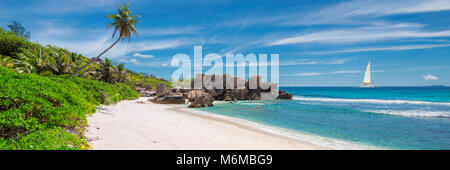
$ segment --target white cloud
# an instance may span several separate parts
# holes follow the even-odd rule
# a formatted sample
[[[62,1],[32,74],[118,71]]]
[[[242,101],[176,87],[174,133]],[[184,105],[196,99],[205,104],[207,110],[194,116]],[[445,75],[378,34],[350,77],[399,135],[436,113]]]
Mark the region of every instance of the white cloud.
[[[174,48],[181,46],[185,43],[183,40],[177,39],[171,40],[147,41],[130,42],[124,41],[120,42],[106,53],[105,52],[104,57],[114,58],[126,55],[132,53],[155,50]],[[114,40],[108,35],[92,40],[85,40],[87,41],[79,40],[72,41],[56,40],[49,40],[40,41],[41,43],[46,44],[55,45],[61,47],[66,48],[72,51],[75,51],[84,55],[91,58],[96,56],[111,45]]]
[[[428,74],[425,76],[423,76],[423,79],[426,80],[438,80],[439,78],[435,76]]]
[[[147,55],[139,53],[136,53],[132,56],[143,58],[154,58],[154,55]]]
[[[33,33],[32,40],[45,45],[53,45],[77,52],[87,56],[88,57],[95,57],[100,53],[111,45],[116,39],[112,39],[111,37],[113,30],[95,29],[77,29],[70,26],[64,26],[66,24],[58,23],[59,24],[45,21],[40,21],[39,24],[43,25],[43,28],[36,30],[32,30]],[[103,57],[113,58],[127,55],[134,53],[138,55],[142,58],[151,58],[151,55],[140,55],[139,52],[175,48],[185,44],[191,41],[190,39],[182,38],[168,38],[164,39],[160,38],[152,38],[152,40],[146,40],[141,37],[132,37],[131,41],[121,41],[108,51]],[[57,24],[62,25],[62,27],[58,27]]]
[[[157,68],[162,67],[166,67],[170,65],[168,63],[171,61],[163,61],[163,60],[147,62],[142,62],[136,59],[133,59],[121,58],[117,60],[121,63],[130,64],[131,64],[139,66],[153,67]]]
[[[295,76],[315,76],[322,75],[322,73],[316,72],[311,72],[310,73],[306,73],[294,74],[291,75]]]
[[[356,48],[341,50],[334,50],[319,52],[310,52],[313,54],[331,54],[344,53],[361,52],[380,51],[401,51],[410,50],[425,49],[436,48],[445,47],[449,47],[450,45],[450,44],[439,44],[435,45],[412,45],[402,46],[382,47],[370,47],[360,48]]]
[[[361,71],[353,70],[344,70],[340,71],[336,71],[330,72],[333,74],[352,74],[361,73]]]
[[[328,24],[360,24],[369,19],[373,19],[382,16],[429,12],[434,12],[450,10],[450,1],[446,0],[356,0],[352,1],[347,1],[318,10],[305,15],[297,15],[293,14],[285,19],[282,23],[286,25],[305,25]]]
[[[356,70],[338,70],[340,71],[324,72],[310,72],[306,73],[292,74],[288,74],[283,76],[316,76],[323,75],[340,74],[358,74],[363,72]],[[377,70],[379,71],[372,71],[373,73],[378,72],[384,72],[381,70]]]
[[[450,68],[447,66],[427,66],[423,67],[412,67],[404,68],[407,70],[430,70],[441,69]]]
[[[308,12],[297,12],[300,7],[284,8],[281,10],[272,10],[271,15],[255,15],[256,12],[244,15],[236,19],[226,22],[221,23],[225,26],[234,26],[247,27],[253,25],[263,24],[278,25],[309,25],[332,24],[340,24],[365,25],[369,20],[372,22],[380,19],[377,17],[390,15],[407,14],[429,12],[434,12],[450,10],[450,0],[353,0],[331,5]]]
[[[342,29],[323,31],[300,35],[293,36],[273,41],[269,44],[270,46],[283,45],[293,44],[308,43],[322,43],[326,44],[343,43],[370,42],[385,40],[399,39],[420,38],[448,37],[450,37],[450,30],[434,32],[428,32],[420,30],[409,29],[390,27],[392,28],[385,28],[382,26],[369,26],[367,27],[363,27],[346,29]]]
[[[138,64],[139,62],[135,59],[130,59],[130,63],[131,62],[135,64]]]
[[[288,61],[280,63],[280,65],[288,66],[291,65],[314,65],[318,64],[331,65],[335,65],[344,64],[349,61],[355,58],[356,57],[347,57],[349,58],[344,58],[326,59],[319,60],[315,59],[301,59]]]
[[[182,35],[195,34],[199,32],[199,31],[203,29],[201,26],[186,26],[182,27],[175,27],[157,28],[147,28],[141,29],[139,30],[139,34],[142,36],[157,36],[176,35]]]
[[[388,0],[356,0],[354,1],[341,3],[335,6],[329,7],[331,8],[326,8],[319,12],[338,15],[343,16],[355,16],[368,15],[381,16],[385,15],[406,14],[412,13],[431,12],[441,11],[446,10],[450,10],[450,1],[446,0],[394,0],[396,1]]]

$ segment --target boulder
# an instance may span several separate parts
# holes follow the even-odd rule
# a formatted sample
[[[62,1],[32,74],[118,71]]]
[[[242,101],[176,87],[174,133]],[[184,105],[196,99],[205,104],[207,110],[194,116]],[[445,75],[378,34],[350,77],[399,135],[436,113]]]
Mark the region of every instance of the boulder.
[[[280,90],[278,94],[278,99],[284,100],[288,100],[292,99],[293,95],[282,90]]]
[[[257,75],[250,76],[248,80],[237,77],[224,74],[222,75],[216,75],[196,74],[194,77],[194,81],[191,81],[191,88],[197,87],[202,89],[195,89],[197,90],[201,90],[211,95],[214,100],[223,100],[227,101],[242,100],[265,100],[288,99],[292,99],[292,94],[287,93],[284,91],[279,92],[274,90],[272,93],[271,89],[277,89],[278,84],[273,83],[269,82],[263,81],[261,77]],[[223,89],[215,86],[218,84],[223,84]],[[178,91],[177,92],[185,93],[187,92]],[[200,84],[203,82],[204,84]]]
[[[225,91],[224,89],[218,89],[214,88],[212,89],[206,89],[205,91],[210,94],[211,94],[212,97],[217,100],[221,100],[223,99],[223,95]]]
[[[155,98],[151,100],[153,102],[159,104],[185,104],[185,98],[184,100],[183,96],[177,95],[170,95],[172,96],[167,96]]]
[[[248,98],[248,89],[246,88],[242,89],[231,89],[231,97],[236,98],[238,100],[247,100]]]
[[[143,85],[139,88],[143,88],[146,90],[144,91],[149,91],[153,90],[151,86],[152,85],[147,84],[145,85]]]
[[[169,92],[168,87],[166,84],[162,83],[161,83],[157,85],[156,86],[156,96],[158,97],[162,97],[170,94],[170,90]]]
[[[150,91],[140,91],[140,96],[143,97],[152,97],[156,95],[156,91],[152,91],[154,90]]]
[[[224,101],[233,101],[233,100],[230,96],[226,95],[228,96],[225,96]]]
[[[188,107],[192,108],[207,107],[213,106],[213,104],[212,104],[214,100],[212,96],[208,93],[207,93],[202,90],[193,90],[189,92],[187,96],[190,103],[190,104]]]
[[[139,92],[144,91],[145,91],[145,88],[135,87],[133,89]]]

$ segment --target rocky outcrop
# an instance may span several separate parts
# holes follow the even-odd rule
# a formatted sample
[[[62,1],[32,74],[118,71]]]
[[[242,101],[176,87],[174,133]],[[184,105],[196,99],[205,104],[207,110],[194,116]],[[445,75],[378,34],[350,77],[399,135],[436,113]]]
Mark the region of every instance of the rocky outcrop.
[[[159,104],[185,104],[185,102],[186,102],[184,97],[180,95],[172,95],[170,96],[156,97],[151,100],[149,100],[149,101]]]
[[[213,106],[214,100],[235,101],[242,100],[264,100],[287,99],[291,99],[293,95],[281,90],[278,92],[271,92],[271,88],[277,88],[277,85],[269,82],[263,82],[259,76],[251,76],[247,82],[243,79],[226,75],[221,75],[224,80],[217,79],[216,75],[211,75],[197,74],[194,79],[198,81],[192,81],[191,86],[192,89],[168,89],[167,85],[163,83],[157,85],[155,93],[156,97],[150,101],[161,104],[184,104],[186,99],[190,102],[188,107],[206,107]],[[215,84],[222,84],[224,88],[216,88]],[[199,88],[201,89],[194,89]]]
[[[269,95],[272,88],[277,88],[277,84],[261,81],[261,78],[258,76],[251,76],[247,82],[244,79],[227,75],[213,75],[197,74],[191,84],[192,89],[201,87],[197,90],[202,90],[207,93],[208,93],[216,100],[234,101],[237,100],[267,100],[284,99],[288,99],[290,94],[283,91],[280,98],[277,97],[277,91]],[[216,84],[222,84],[223,89],[219,89],[214,86]],[[262,96],[263,92],[267,94],[266,96]],[[223,76],[221,81],[218,76]],[[203,85],[200,83],[203,82]]]
[[[143,91],[139,92],[141,97],[154,97],[156,95],[156,91],[152,90],[150,91]]]
[[[161,84],[156,85],[156,91],[154,91],[155,95],[155,97],[148,100],[151,102],[153,102],[159,104],[185,104],[186,101],[184,96],[180,93],[175,91],[169,90],[167,85],[163,83],[159,83]]]
[[[284,100],[288,100],[292,99],[293,95],[282,90],[280,90],[278,95],[278,99]]]
[[[152,89],[151,85],[150,85],[146,84],[148,85],[143,85],[132,88],[139,92],[141,97],[152,97],[156,95],[156,92]]]
[[[159,97],[163,97],[170,94],[172,93],[168,90],[168,86],[164,83],[159,83],[161,84],[156,85],[156,96]]]
[[[190,103],[191,104],[187,107],[193,108],[206,107],[214,106],[213,105],[214,98],[210,95],[212,94],[207,93],[202,90],[193,90],[188,93],[187,97]]]

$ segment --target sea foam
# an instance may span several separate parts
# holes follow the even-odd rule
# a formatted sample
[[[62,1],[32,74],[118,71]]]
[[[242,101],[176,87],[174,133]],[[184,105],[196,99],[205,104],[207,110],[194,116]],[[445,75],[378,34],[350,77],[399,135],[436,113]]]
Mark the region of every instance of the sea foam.
[[[377,113],[384,114],[397,115],[401,116],[418,117],[433,117],[450,118],[450,112],[440,111],[433,111],[415,110],[402,110],[404,111],[398,110],[364,110],[367,112]]]
[[[356,103],[370,103],[389,104],[405,104],[424,105],[437,105],[450,106],[450,103],[446,102],[432,102],[424,101],[404,100],[395,100],[375,99],[353,99],[333,98],[318,98],[308,97],[297,96],[293,97],[294,100],[305,101],[311,101],[330,102],[337,102]]]

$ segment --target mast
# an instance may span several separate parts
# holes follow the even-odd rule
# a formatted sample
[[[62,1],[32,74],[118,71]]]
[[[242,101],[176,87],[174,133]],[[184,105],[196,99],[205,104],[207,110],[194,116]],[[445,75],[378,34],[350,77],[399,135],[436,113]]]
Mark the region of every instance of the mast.
[[[371,84],[371,65],[370,60],[367,66],[363,82],[363,84]]]

